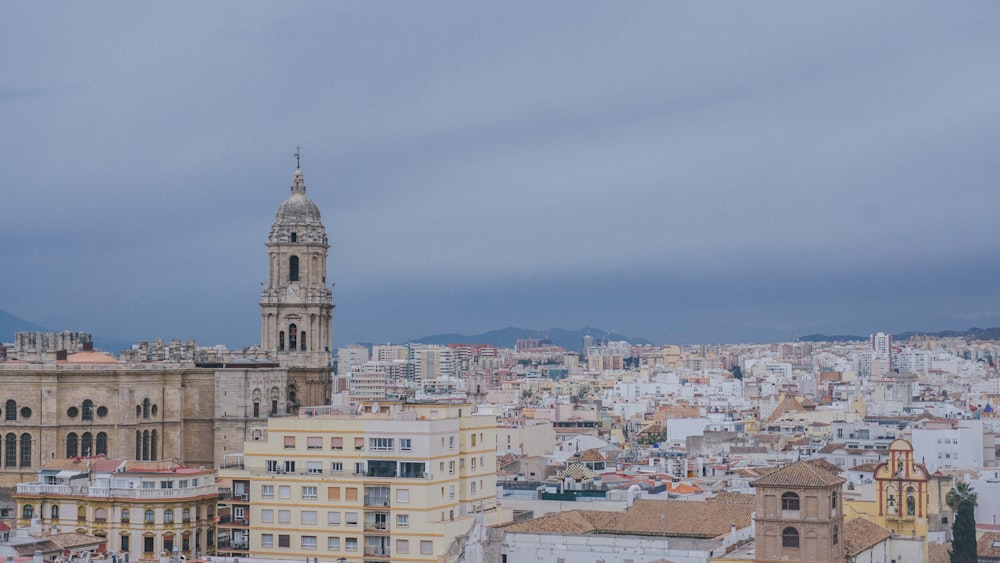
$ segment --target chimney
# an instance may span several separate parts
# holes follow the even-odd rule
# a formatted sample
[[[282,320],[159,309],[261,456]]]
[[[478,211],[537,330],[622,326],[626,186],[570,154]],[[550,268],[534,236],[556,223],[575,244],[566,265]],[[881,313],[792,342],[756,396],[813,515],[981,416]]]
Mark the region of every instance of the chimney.
[[[82,348],[83,351],[92,351],[94,350],[94,346],[92,341],[88,341],[83,343]]]
[[[65,350],[59,350],[57,351],[56,352],[56,361],[66,361],[67,359],[67,351]]]

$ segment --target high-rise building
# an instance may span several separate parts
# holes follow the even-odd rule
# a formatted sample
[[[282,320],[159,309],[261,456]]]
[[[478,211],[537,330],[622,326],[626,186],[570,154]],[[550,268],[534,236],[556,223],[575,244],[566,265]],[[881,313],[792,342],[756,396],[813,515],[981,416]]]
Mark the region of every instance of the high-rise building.
[[[232,479],[234,490],[246,491],[244,531],[249,535],[248,556],[291,561],[313,556],[328,560],[344,557],[349,561],[438,561],[457,539],[468,533],[479,519],[486,526],[511,520],[496,502],[496,416],[473,413],[471,404],[367,402],[348,412],[329,407],[301,408],[298,417],[270,418],[265,439],[246,443],[241,462],[221,471],[221,476]]]

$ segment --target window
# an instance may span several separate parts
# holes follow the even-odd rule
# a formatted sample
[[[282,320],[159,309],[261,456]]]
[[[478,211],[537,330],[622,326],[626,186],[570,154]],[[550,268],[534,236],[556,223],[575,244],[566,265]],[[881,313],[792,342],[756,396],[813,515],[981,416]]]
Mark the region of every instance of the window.
[[[354,470],[354,474],[357,475],[364,475],[365,473],[365,463],[363,462],[355,462]]]
[[[396,525],[399,528],[407,528],[409,519],[407,514],[397,514],[397,518]]]
[[[375,451],[393,451],[394,447],[393,446],[394,438],[370,438],[370,450]]]
[[[307,461],[307,472],[310,474],[322,474],[322,461]]]
[[[4,465],[7,467],[15,467],[17,462],[17,439],[16,435],[12,433],[8,433],[5,437],[5,442]]]
[[[286,460],[284,463],[284,471],[287,473],[294,473],[295,471],[295,461],[291,460]]]
[[[291,497],[290,490],[290,486],[279,486],[279,498],[284,499],[290,499]]]
[[[289,324],[289,350],[296,350],[298,339],[298,335],[297,328],[296,324]],[[294,403],[294,398],[290,396],[290,402]]]
[[[302,486],[302,499],[317,499],[317,486]]]
[[[339,526],[341,522],[340,513],[341,512],[331,511],[328,514],[328,524],[333,525],[337,525]]]
[[[340,487],[328,487],[328,500],[335,500],[339,501],[341,497],[340,491],[341,493]]]
[[[144,524],[150,524],[154,523],[154,511],[151,509],[146,509],[144,512]]]
[[[428,554],[433,554],[433,541],[423,540],[420,543],[420,553],[430,555]]]
[[[782,532],[782,547],[787,548],[799,548],[799,534],[796,528],[792,527],[787,527]]]
[[[262,485],[262,498],[273,498],[274,494],[274,485]]]
[[[345,512],[345,521],[346,525],[351,526],[356,526],[358,523],[358,512]]]
[[[121,522],[126,523],[130,521],[129,510],[127,509],[123,509],[121,513]]]
[[[81,413],[82,413],[81,420],[86,421],[92,421],[94,413],[94,406],[93,401],[88,399],[83,401]]]
[[[290,282],[299,281],[299,258],[296,256],[291,256],[289,259],[289,278],[288,278]]]
[[[400,438],[400,449],[403,451],[411,451],[412,447],[412,439],[408,438]]]
[[[263,509],[261,512],[261,519],[262,523],[274,523],[274,513],[273,509]]]
[[[341,462],[331,462],[330,465],[330,469],[331,473],[342,473],[343,471],[343,463]]]
[[[294,449],[296,444],[296,436],[284,436],[283,441],[285,449]]]
[[[328,550],[333,551],[340,551],[340,537],[328,537]]]
[[[66,458],[73,458],[77,457],[78,453],[78,439],[76,434],[71,432],[67,435],[66,450]]]
[[[164,522],[170,524],[174,522],[174,513],[172,509],[166,509],[164,512]]]
[[[331,437],[331,449],[336,450],[343,450],[343,437]]]
[[[265,548],[273,548],[273,534],[262,534],[261,539],[261,546]]]
[[[345,500],[350,501],[358,501],[358,489],[355,487],[345,487]]]
[[[161,481],[160,484],[160,488],[163,489],[173,489],[174,487],[174,482],[172,481]]]
[[[124,552],[128,552],[130,547],[130,537],[128,534],[122,534],[121,539],[120,547],[121,545],[120,551]]]
[[[477,437],[474,433],[472,434],[471,435],[471,446],[476,446],[477,441]]]
[[[396,489],[396,501],[400,503],[408,503],[409,499],[408,489]]]
[[[836,510],[838,501],[837,496],[837,492],[833,491],[831,495],[831,508]]]
[[[839,530],[838,526],[834,525],[832,529],[832,541],[833,545],[837,545],[839,542]]]
[[[475,494],[476,492],[476,482],[474,481],[470,483],[470,492],[471,494]]]
[[[449,474],[454,474],[455,470],[455,461],[453,460],[448,462],[448,470]]]
[[[476,468],[476,458],[474,457],[473,456],[470,460],[471,471],[472,470],[474,471]]]
[[[362,437],[355,437],[354,442],[354,449],[359,451],[364,449],[364,438]]]
[[[290,523],[290,510],[286,510],[282,509],[283,510],[278,510],[278,523],[286,524]]]
[[[278,539],[278,548],[286,548],[290,547],[290,536],[285,534],[279,534]]]
[[[307,437],[307,449],[322,449],[322,437]]]
[[[187,480],[180,480],[178,483],[178,488],[188,488],[188,485],[189,481]]]
[[[17,417],[17,410],[16,403],[13,399],[8,399],[5,403],[4,413],[6,421],[16,421]]]
[[[20,449],[21,447],[20,456],[20,467],[31,467],[31,453],[32,439],[30,434],[25,433],[21,435]],[[27,407],[22,410],[22,415],[25,419],[29,417],[23,412]]]
[[[357,538],[345,538],[345,551],[357,551],[358,547],[358,542]]]
[[[301,536],[301,549],[316,550],[316,536]]]
[[[455,497],[455,486],[456,485],[452,484],[448,486],[449,494],[449,499],[454,499]]]
[[[277,460],[266,460],[265,464],[265,468],[267,472],[277,472],[279,469],[279,465]]]
[[[449,439],[449,449],[454,449],[455,440],[454,436],[450,436]]]
[[[787,492],[782,495],[781,500],[782,510],[791,510],[798,511],[800,508],[800,498],[796,493],[792,492]]]
[[[401,539],[396,540],[396,552],[401,554],[405,554],[409,553],[409,540]]]

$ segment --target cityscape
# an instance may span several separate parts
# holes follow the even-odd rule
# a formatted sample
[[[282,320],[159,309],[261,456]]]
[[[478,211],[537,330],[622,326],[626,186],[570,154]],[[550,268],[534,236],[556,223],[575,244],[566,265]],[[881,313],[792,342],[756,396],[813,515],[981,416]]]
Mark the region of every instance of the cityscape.
[[[14,563],[1000,563],[1000,283],[996,249],[999,4],[656,3],[232,2],[101,6],[57,0],[50,5],[6,4],[0,22],[0,164],[6,184],[0,215],[0,556]]]

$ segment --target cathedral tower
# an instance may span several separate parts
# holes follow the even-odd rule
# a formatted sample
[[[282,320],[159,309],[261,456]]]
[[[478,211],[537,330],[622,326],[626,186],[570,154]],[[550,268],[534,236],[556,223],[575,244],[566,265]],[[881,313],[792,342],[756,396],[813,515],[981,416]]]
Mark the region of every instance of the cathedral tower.
[[[317,205],[306,196],[306,189],[301,169],[296,167],[291,188],[291,196],[279,205],[266,245],[268,250],[269,270],[268,282],[261,292],[261,346],[289,368],[330,368],[332,364],[332,322],[333,302],[331,286],[326,283],[328,240]]]

